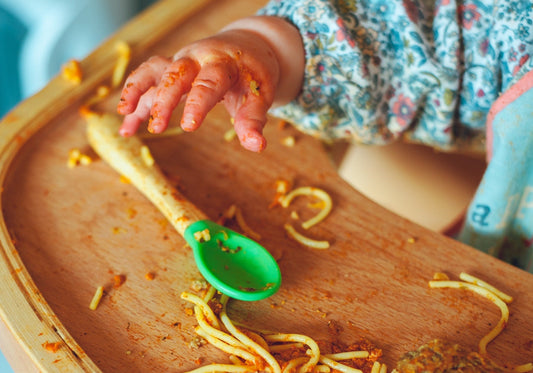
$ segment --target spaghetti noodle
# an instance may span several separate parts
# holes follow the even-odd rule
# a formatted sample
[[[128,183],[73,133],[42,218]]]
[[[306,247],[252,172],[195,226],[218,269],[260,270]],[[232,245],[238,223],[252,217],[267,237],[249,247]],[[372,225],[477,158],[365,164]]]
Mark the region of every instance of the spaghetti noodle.
[[[115,64],[112,75],[112,87],[114,88],[118,87],[121,83],[125,74],[127,68],[131,58],[131,47],[125,42],[120,40],[114,45],[117,51],[119,56]]]
[[[289,236],[298,242],[306,246],[316,249],[328,249],[330,245],[328,241],[322,240],[315,240],[303,235],[295,230],[293,226],[287,223],[283,226]]]
[[[94,295],[89,306],[90,309],[92,310],[96,310],[100,302],[103,295],[104,289],[102,286],[98,286],[96,290]]]
[[[460,281],[442,281],[430,281],[429,284],[430,288],[449,288],[466,289],[475,292],[491,301],[500,308],[501,313],[501,317],[497,325],[486,335],[479,341],[479,350],[481,354],[486,354],[486,347],[490,341],[497,337],[506,326],[509,316],[509,311],[506,303],[491,291],[477,285]]]
[[[255,231],[248,225],[243,216],[241,209],[237,207],[235,213],[235,218],[237,223],[244,233],[252,239],[257,241],[261,239],[261,235]]]
[[[487,353],[487,345],[499,335],[507,325],[509,317],[509,310],[507,304],[513,301],[512,297],[503,292],[491,285],[467,273],[463,272],[459,275],[462,281],[451,281],[445,276],[434,276],[434,278],[444,278],[440,280],[429,281],[429,288],[447,288],[466,289],[474,292],[484,297],[494,303],[501,310],[501,316],[499,321],[493,329],[480,340],[479,345],[479,353],[484,357]],[[533,363],[529,363],[514,367],[513,372],[528,372],[533,370]]]
[[[246,221],[243,216],[242,211],[236,204],[232,204],[224,211],[222,215],[217,222],[222,225],[224,225],[228,219],[234,219],[237,224],[245,235],[252,239],[257,241],[261,239],[261,235],[251,228]]]
[[[285,195],[280,198],[280,204],[285,208],[289,206],[292,201],[295,197],[303,195],[312,196],[318,198],[323,202],[320,207],[321,207],[321,211],[316,215],[312,218],[302,223],[302,227],[305,229],[308,229],[313,226],[325,219],[330,212],[332,208],[332,202],[331,198],[328,193],[321,189],[314,187],[305,186],[307,187],[301,187],[294,189]]]
[[[504,293],[498,289],[491,285],[475,277],[464,272],[462,272],[459,276],[461,280],[477,285],[486,289],[490,291],[496,295],[506,303],[510,304],[513,300],[513,298],[512,297]]]
[[[360,359],[373,363],[379,355],[372,354],[368,351],[350,351],[328,354],[322,354],[318,344],[314,339],[306,335],[253,330],[232,321],[227,313],[228,296],[221,295],[219,299],[215,298],[216,291],[211,286],[203,298],[187,292],[181,293],[181,298],[194,304],[194,314],[198,323],[195,332],[215,347],[229,354],[230,364],[209,364],[193,370],[188,373],[221,372],[239,372],[264,371],[272,373],[307,372],[329,372],[333,370],[346,373],[361,373],[362,371],[349,365],[349,361]],[[380,363],[378,373],[386,373],[386,367]],[[213,308],[210,304],[217,307],[217,313]],[[346,361],[346,364],[339,361]]]
[[[297,196],[311,196],[319,199],[319,201],[308,206],[314,208],[319,208],[320,212],[311,218],[301,224],[304,229],[308,229],[324,220],[330,212],[332,208],[332,203],[331,198],[328,193],[321,189],[309,186],[299,187],[289,192],[289,184],[287,181],[279,180],[276,183],[276,196],[270,206],[272,207],[278,204],[286,209]],[[291,224],[287,223],[284,228],[289,237],[305,246],[317,249],[327,249],[331,244],[327,241],[317,241],[298,232]],[[298,215],[294,210],[291,214],[292,219],[297,219]]]

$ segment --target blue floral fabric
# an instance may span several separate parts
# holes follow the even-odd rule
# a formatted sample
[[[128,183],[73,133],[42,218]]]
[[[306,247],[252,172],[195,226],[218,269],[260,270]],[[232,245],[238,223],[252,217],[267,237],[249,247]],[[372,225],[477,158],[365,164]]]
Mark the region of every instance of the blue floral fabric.
[[[533,2],[524,0],[467,0],[272,0],[258,13],[283,17],[300,29],[306,52],[306,65],[303,91],[295,101],[272,112],[277,116],[289,120],[303,131],[324,139],[350,138],[367,144],[384,144],[403,136],[444,150],[465,149],[484,152],[485,120],[491,105],[500,93],[532,67],[530,56],[533,51]]]
[[[494,103],[500,96],[525,86],[533,93],[533,60],[533,0],[272,0],[258,13],[283,17],[300,29],[306,55],[304,83],[301,94],[292,102],[271,112],[291,122],[305,132],[323,139],[348,139],[369,144],[385,144],[400,138],[422,143],[444,150],[463,150],[485,153],[487,117]],[[492,150],[494,156],[470,205],[459,239],[468,244],[533,273],[533,112],[530,104],[532,94],[522,94],[513,104],[503,108],[495,117]]]

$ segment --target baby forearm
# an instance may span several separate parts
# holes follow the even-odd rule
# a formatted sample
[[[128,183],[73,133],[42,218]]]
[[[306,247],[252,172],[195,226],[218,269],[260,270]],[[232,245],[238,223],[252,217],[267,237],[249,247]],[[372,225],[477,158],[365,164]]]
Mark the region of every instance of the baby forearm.
[[[282,18],[269,16],[255,16],[240,19],[226,26],[222,31],[231,30],[241,30],[254,33],[263,39],[272,49],[275,54],[279,64],[279,80],[275,94],[273,107],[284,105],[297,97],[301,90],[304,75],[305,53],[300,33],[296,27]]]

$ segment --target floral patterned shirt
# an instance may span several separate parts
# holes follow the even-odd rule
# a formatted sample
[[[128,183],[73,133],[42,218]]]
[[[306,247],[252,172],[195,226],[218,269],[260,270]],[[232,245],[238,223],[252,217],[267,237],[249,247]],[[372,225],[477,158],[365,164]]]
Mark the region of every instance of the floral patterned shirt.
[[[445,150],[464,149],[484,151],[485,125],[487,113],[498,96],[532,68],[530,56],[533,51],[533,2],[528,0],[272,0],[258,13],[283,17],[295,25],[301,33],[306,53],[306,64],[303,90],[296,100],[273,111],[274,115],[289,120],[303,131],[324,139],[350,138],[362,143],[383,144],[404,137]]]

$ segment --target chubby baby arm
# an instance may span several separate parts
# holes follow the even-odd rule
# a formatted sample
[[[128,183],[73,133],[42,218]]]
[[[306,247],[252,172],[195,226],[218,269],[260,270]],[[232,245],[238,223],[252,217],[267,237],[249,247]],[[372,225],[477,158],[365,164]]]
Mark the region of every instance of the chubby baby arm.
[[[139,66],[126,80],[118,107],[118,112],[125,116],[120,132],[124,137],[134,134],[142,123],[148,120],[148,129],[154,133],[161,133],[167,128],[172,112],[182,99],[186,101],[180,124],[185,131],[194,131],[199,127],[209,111],[221,100],[234,121],[235,130],[243,147],[252,151],[261,151],[267,145],[262,133],[267,117],[267,112],[271,106],[284,104],[295,98],[300,91],[303,79],[304,61],[304,50],[298,30],[288,22],[280,18],[267,16],[257,16],[238,20],[211,37],[198,41],[177,52],[173,58],[153,57]]]

